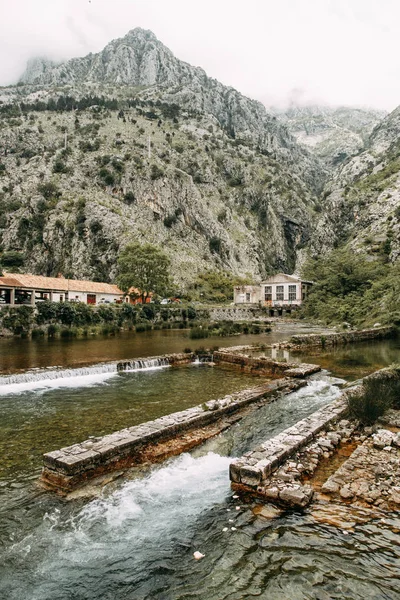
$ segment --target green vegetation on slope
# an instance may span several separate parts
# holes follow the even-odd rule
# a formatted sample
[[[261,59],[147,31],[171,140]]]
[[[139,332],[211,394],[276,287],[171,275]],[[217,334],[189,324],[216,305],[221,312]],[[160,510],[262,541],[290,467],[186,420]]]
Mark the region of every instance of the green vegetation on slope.
[[[350,249],[342,248],[333,251],[328,255],[315,259],[310,259],[304,267],[303,276],[315,282],[303,308],[303,313],[306,318],[319,319],[327,323],[348,323],[353,326],[367,326],[379,322],[383,324],[400,324],[400,264],[391,265],[385,262],[383,258],[372,261],[362,254],[355,254]]]

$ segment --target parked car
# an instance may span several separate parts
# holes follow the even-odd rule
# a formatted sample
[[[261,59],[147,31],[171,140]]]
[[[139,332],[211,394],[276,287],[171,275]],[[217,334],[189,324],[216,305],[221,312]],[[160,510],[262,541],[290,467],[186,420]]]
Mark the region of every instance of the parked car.
[[[160,303],[162,305],[166,305],[171,303],[171,300],[167,298],[163,298]]]

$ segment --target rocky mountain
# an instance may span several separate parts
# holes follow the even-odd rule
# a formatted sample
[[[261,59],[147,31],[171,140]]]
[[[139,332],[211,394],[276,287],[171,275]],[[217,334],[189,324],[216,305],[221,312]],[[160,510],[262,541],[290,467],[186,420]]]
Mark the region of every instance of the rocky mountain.
[[[386,115],[385,111],[347,107],[317,106],[293,106],[284,111],[274,110],[280,121],[286,124],[289,130],[300,144],[305,145],[316,155],[326,162],[329,167],[335,166],[362,150],[367,142],[374,128]]]
[[[367,253],[372,257],[378,254],[385,255],[391,263],[400,259],[400,106],[378,124],[368,138],[364,150],[357,155],[346,160],[332,175],[324,190],[321,217],[316,225],[312,245],[315,253],[325,252],[336,246],[347,242],[355,251]]]
[[[194,280],[198,274],[213,269],[258,278],[274,270],[293,271],[299,255],[309,242],[318,204],[318,195],[327,175],[319,160],[299,145],[284,126],[260,104],[208,77],[203,70],[178,60],[151,32],[135,29],[122,39],[111,42],[102,52],[56,65],[42,59],[31,61],[19,85],[1,90],[0,122],[0,174],[2,186],[0,197],[0,242],[4,253],[21,253],[25,269],[50,275],[62,272],[66,275],[108,280],[115,276],[118,252],[131,240],[148,241],[159,245],[171,256],[173,275],[183,285]]]
[[[99,54],[90,54],[83,58],[75,58],[57,65],[52,64],[42,59],[31,61],[20,82],[51,89],[60,86],[69,86],[99,91],[105,85],[111,86],[115,90],[123,86],[145,87],[145,91],[141,96],[148,100],[158,100],[161,94],[164,102],[175,103],[188,111],[215,116],[223,129],[231,136],[257,146],[262,150],[283,161],[290,161],[295,169],[317,190],[320,185],[320,165],[297,145],[287,129],[274,116],[267,113],[265,108],[261,103],[243,96],[235,89],[225,86],[216,80],[208,77],[203,69],[192,66],[176,58],[171,51],[162,44],[151,31],[136,28],[128,33],[125,37],[111,41]]]
[[[315,255],[342,244],[350,244],[358,252],[381,253],[394,262],[400,255],[399,229],[400,109],[385,117],[378,111],[345,108],[293,107],[285,113],[267,112],[263,105],[208,77],[204,71],[179,60],[150,32],[135,28],[123,38],[110,42],[100,53],[55,64],[45,59],[32,59],[18,85],[0,89],[0,250],[5,258],[21,262],[24,270],[51,275],[62,272],[65,276],[114,280],[119,251],[132,240],[155,243],[166,251],[172,262],[172,273],[180,287],[195,285],[197,277],[214,270],[255,279],[278,270],[293,272],[311,249]]]

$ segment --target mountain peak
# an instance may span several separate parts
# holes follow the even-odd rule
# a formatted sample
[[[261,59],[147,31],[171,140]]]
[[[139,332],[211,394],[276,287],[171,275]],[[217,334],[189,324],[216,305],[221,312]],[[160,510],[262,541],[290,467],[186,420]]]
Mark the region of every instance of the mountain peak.
[[[147,30],[140,27],[136,27],[128,32],[123,39],[128,38],[126,37],[132,38],[145,39],[159,42],[158,38],[156,36],[151,30]]]

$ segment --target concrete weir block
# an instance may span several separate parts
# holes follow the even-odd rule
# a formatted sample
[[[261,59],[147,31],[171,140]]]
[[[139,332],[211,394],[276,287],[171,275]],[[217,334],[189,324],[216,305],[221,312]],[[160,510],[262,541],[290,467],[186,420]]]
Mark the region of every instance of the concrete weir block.
[[[186,434],[196,432],[193,438],[195,445],[202,442],[203,428],[219,423],[222,427],[225,418],[251,404],[262,401],[278,391],[284,393],[303,386],[302,381],[283,379],[267,382],[252,388],[231,394],[214,402],[219,404],[215,410],[206,410],[202,404],[137,426],[127,428],[99,438],[94,438],[44,455],[44,468],[42,474],[42,480],[46,485],[62,489],[73,489],[89,479],[102,475],[106,472],[139,464],[144,460],[143,455],[160,445],[163,449],[158,456],[169,456],[178,452],[187,448]],[[243,474],[247,483],[257,486],[263,475],[261,470],[247,468],[257,464],[257,459],[250,458],[243,464],[248,470]],[[230,470],[232,481],[241,482],[240,465],[233,465]],[[173,440],[170,450],[162,446]],[[248,466],[248,462],[254,463]]]
[[[240,468],[240,480],[244,485],[248,485],[252,487],[257,487],[261,481],[262,477],[262,472],[259,468],[246,465]]]
[[[289,508],[303,508],[311,502],[312,496],[312,489],[308,486],[294,482],[293,465],[289,465],[289,474],[285,470],[291,457],[311,442],[316,434],[327,428],[334,422],[343,417],[347,410],[347,404],[345,394],[339,399],[312,414],[281,433],[263,443],[236,461],[236,468],[231,471],[231,480],[237,483],[239,478],[242,485],[247,487],[249,492],[268,499],[271,495],[268,490],[273,487],[273,495],[279,488],[279,503]],[[328,438],[317,444],[333,449],[333,441]],[[260,458],[254,463],[254,457]]]
[[[100,457],[99,453],[89,450],[75,454],[65,454],[61,457],[57,458],[54,462],[46,463],[46,454],[44,457],[44,463],[45,465],[67,475],[72,475],[82,471],[93,467],[98,461]]]
[[[283,503],[289,507],[300,508],[304,508],[309,505],[312,499],[313,495],[313,489],[309,486],[297,485],[293,486],[293,485],[285,488],[279,492],[279,500]]]
[[[243,463],[242,463],[238,461],[235,461],[231,463],[229,467],[229,471],[230,479],[232,482],[239,483],[241,482],[240,474],[240,470]]]

